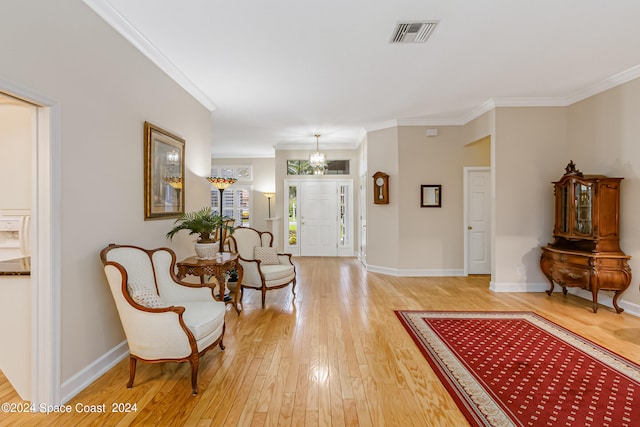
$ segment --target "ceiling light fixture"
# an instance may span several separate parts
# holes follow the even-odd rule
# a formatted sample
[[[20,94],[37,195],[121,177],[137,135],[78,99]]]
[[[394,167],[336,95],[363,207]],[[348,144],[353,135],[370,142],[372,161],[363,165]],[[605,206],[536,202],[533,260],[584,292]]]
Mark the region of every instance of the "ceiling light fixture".
[[[315,134],[316,140],[316,152],[309,155],[309,164],[313,170],[314,175],[324,175],[326,166],[327,166],[326,157],[324,153],[319,153],[319,140],[320,134]]]

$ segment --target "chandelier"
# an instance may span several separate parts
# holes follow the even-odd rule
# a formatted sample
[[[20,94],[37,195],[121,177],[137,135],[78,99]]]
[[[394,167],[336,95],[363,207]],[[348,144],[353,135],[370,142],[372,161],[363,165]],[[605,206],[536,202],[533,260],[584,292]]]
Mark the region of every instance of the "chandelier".
[[[320,153],[318,147],[320,134],[315,134],[316,140],[316,152],[309,155],[309,164],[313,170],[314,175],[323,175],[325,171],[326,165],[327,167],[326,157],[324,153]]]

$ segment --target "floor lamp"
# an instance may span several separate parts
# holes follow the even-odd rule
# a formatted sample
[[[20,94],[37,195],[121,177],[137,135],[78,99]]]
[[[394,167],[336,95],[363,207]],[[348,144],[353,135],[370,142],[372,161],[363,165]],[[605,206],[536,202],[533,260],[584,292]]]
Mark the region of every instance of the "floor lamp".
[[[237,180],[233,178],[208,177],[207,180],[215,187],[219,190],[219,214],[222,227],[224,224],[224,218],[222,213],[223,205],[223,194],[224,190],[236,182]],[[220,232],[220,242],[219,251],[220,253],[224,252],[224,244],[222,236],[223,229],[221,227]]]
[[[271,218],[270,203],[271,198],[275,196],[275,193],[271,192],[265,192],[264,195],[268,200],[268,218]]]

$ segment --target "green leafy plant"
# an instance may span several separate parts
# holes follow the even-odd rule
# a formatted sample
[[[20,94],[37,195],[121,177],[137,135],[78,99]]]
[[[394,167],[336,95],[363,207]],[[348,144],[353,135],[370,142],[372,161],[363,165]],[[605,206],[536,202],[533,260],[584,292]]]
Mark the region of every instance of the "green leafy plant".
[[[237,282],[238,280],[238,272],[235,268],[227,272],[228,278],[229,281],[233,282]]]
[[[198,243],[209,243],[214,242],[213,235],[217,229],[226,230],[232,233],[234,226],[226,225],[226,221],[234,220],[233,218],[214,214],[210,207],[204,207],[198,211],[194,212],[183,213],[174,221],[174,227],[165,236],[171,240],[176,233],[182,230],[188,230],[190,235],[195,234],[199,234]]]

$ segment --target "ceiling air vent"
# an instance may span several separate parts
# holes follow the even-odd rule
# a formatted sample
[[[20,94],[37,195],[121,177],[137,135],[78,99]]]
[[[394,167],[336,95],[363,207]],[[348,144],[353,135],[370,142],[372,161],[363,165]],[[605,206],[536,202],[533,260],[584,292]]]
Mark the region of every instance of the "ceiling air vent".
[[[398,24],[391,39],[391,43],[425,43],[437,25],[438,21],[427,21],[425,22],[407,22]]]

